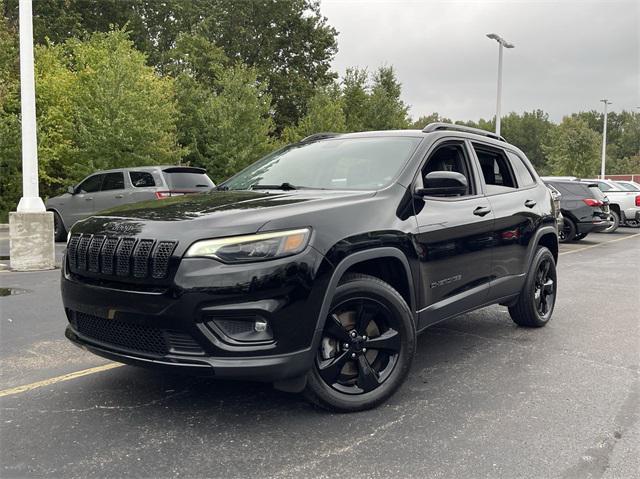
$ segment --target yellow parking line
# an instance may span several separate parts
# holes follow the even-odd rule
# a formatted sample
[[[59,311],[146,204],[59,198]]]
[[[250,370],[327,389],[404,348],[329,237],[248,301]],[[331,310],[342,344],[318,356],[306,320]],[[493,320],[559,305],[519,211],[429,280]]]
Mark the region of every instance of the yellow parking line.
[[[66,381],[89,375],[108,370],[123,366],[123,364],[117,363],[110,363],[108,364],[79,371],[47,379],[29,384],[0,391],[0,397],[8,396],[22,393],[28,391],[60,382]]]
[[[607,244],[615,242],[621,241],[640,236],[640,232],[632,235],[607,241],[593,245],[587,246],[579,249],[568,251],[567,251],[560,253],[560,255],[564,255],[578,252],[593,248]]]

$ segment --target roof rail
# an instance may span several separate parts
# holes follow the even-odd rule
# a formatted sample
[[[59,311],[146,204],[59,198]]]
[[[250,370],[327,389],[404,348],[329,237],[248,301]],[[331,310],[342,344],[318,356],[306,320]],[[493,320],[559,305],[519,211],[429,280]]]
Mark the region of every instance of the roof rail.
[[[340,133],[328,132],[320,132],[308,136],[299,141],[301,142],[299,143],[318,140],[329,138],[332,138],[341,135]]]
[[[476,128],[466,126],[440,122],[435,122],[429,124],[423,128],[422,132],[428,133],[437,131],[448,130],[466,132],[488,137],[494,139],[505,142],[507,141],[501,136],[491,132],[484,130]]]

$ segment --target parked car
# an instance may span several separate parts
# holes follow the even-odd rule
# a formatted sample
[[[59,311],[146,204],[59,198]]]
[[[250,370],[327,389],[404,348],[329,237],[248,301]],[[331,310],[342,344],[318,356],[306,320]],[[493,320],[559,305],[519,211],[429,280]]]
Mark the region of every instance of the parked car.
[[[490,132],[436,122],[418,130],[314,135],[263,158],[222,184],[217,192],[122,207],[81,221],[73,225],[62,269],[62,300],[69,321],[66,338],[95,354],[126,363],[217,377],[268,381],[284,391],[303,391],[316,404],[337,411],[356,411],[374,407],[389,398],[406,379],[416,348],[416,335],[429,326],[456,315],[496,303],[506,305],[515,324],[540,328],[551,320],[556,297],[557,228],[551,195],[521,151]]]
[[[563,218],[563,228],[560,232],[560,242],[569,242],[584,239],[590,232],[602,232],[611,226],[610,211],[606,198],[595,183],[567,180],[553,180],[547,179],[546,184],[558,190],[562,195],[560,201]]]
[[[615,183],[621,187],[621,189],[628,191],[640,191],[640,183],[634,182],[636,181],[624,180],[616,180]]]
[[[620,225],[637,226],[640,222],[640,194],[621,187],[616,181],[596,179],[583,180],[596,183],[601,191],[606,195],[610,202],[610,206],[612,219],[615,226],[605,232],[613,232]]]
[[[150,167],[127,168],[99,171],[87,177],[75,186],[70,186],[65,194],[46,200],[46,209],[54,213],[55,241],[65,241],[67,232],[75,222],[86,218],[102,210],[147,200],[162,199],[192,193],[197,193],[210,190],[215,186],[204,169],[184,166],[154,166]]]

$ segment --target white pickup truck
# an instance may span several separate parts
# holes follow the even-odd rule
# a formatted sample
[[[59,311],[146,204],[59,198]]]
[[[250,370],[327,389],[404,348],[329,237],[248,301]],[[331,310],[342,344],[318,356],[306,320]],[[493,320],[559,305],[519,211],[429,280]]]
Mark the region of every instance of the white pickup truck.
[[[611,214],[614,225],[604,232],[615,231],[620,223],[627,226],[637,227],[640,226],[640,191],[633,191],[614,181],[597,179],[591,180],[582,180],[596,183],[601,191],[608,197]]]

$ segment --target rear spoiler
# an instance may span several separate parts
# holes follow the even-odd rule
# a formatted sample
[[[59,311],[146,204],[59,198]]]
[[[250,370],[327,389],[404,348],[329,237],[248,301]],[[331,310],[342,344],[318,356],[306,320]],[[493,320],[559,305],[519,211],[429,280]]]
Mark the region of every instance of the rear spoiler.
[[[190,173],[205,174],[206,172],[207,171],[203,168],[193,167],[179,166],[175,166],[177,167],[171,167],[165,168],[161,171],[168,173]]]

